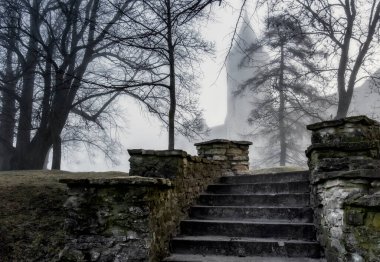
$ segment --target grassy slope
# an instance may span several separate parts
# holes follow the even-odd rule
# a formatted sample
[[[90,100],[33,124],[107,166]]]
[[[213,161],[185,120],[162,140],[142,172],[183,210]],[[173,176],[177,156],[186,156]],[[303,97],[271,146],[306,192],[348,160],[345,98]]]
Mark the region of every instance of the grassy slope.
[[[58,171],[14,171],[12,172],[0,172],[0,261],[54,261],[63,245],[65,236],[63,229],[65,213],[62,207],[66,197],[66,186],[57,181],[62,178],[90,178],[117,176],[124,176],[128,174],[117,172],[95,173],[73,173]]]

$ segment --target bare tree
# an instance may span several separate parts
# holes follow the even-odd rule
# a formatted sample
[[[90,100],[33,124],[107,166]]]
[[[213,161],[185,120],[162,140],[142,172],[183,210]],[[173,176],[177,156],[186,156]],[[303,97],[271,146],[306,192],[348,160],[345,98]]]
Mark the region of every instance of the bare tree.
[[[122,47],[119,43],[109,39],[108,35],[113,34],[120,29],[119,21],[125,12],[133,12],[133,6],[136,1],[113,2],[96,0],[75,0],[57,1],[21,0],[19,1],[4,1],[4,8],[13,9],[8,14],[14,13],[18,21],[7,27],[2,27],[0,33],[5,53],[11,53],[10,57],[18,61],[18,65],[12,65],[13,75],[19,68],[20,74],[16,82],[17,89],[2,84],[2,92],[7,92],[18,109],[16,117],[17,121],[13,130],[11,122],[1,119],[0,124],[2,129],[11,129],[16,138],[14,144],[13,135],[6,148],[5,155],[10,156],[1,168],[6,169],[42,169],[47,154],[53,144],[57,156],[53,156],[54,161],[53,168],[59,168],[61,134],[71,113],[80,116],[84,119],[99,123],[99,114],[103,112],[108,104],[107,100],[102,100],[104,104],[94,102],[102,96],[108,96],[108,100],[113,101],[112,94],[117,93],[117,89],[108,89],[111,80],[95,72],[98,63],[106,67],[111,64],[123,63],[124,79],[128,82],[128,73],[135,70],[130,65],[134,63],[135,53],[125,45],[125,50],[119,51]],[[2,110],[11,110],[13,106],[7,106],[5,96],[2,96]],[[88,103],[93,105],[92,111],[97,113],[86,112]],[[133,32],[122,30],[124,37]],[[10,30],[14,30],[12,34],[8,34]],[[107,87],[101,83],[108,83]]]
[[[1,105],[0,120],[0,167],[6,169],[10,169],[10,159],[14,152],[13,144],[14,136],[14,131],[16,124],[16,101],[19,97],[16,95],[17,83],[20,76],[20,70],[18,66],[18,60],[13,50],[17,49],[17,37],[19,33],[14,25],[19,23],[20,17],[13,7],[17,5],[17,1],[15,1],[13,6],[7,2],[2,2],[0,7],[1,13],[0,27],[3,33],[0,39],[0,48],[3,52],[1,64],[3,65],[2,70],[0,73],[0,85],[1,97],[0,101]]]
[[[341,118],[347,115],[355,86],[364,77],[368,77],[367,72],[371,72],[370,66],[373,66],[373,61],[379,53],[378,43],[379,39],[378,33],[380,21],[380,1],[376,0],[355,1],[353,0],[323,0],[319,1],[307,0],[297,0],[293,1],[285,0],[266,0],[260,2],[268,2],[271,10],[276,10],[280,9],[284,10],[299,18],[312,34],[319,39],[320,47],[326,50],[330,50],[328,67],[328,71],[332,73],[336,80],[336,88],[339,100],[336,118]]]
[[[200,40],[196,30],[192,31],[190,25],[212,1],[164,1],[158,6],[155,1],[83,0],[4,0],[0,6],[0,10],[6,19],[0,21],[0,58],[9,63],[4,63],[4,74],[0,75],[2,96],[0,100],[2,113],[0,119],[1,169],[42,169],[49,150],[53,147],[53,168],[60,169],[61,146],[64,141],[74,143],[80,139],[90,145],[97,146],[96,141],[87,136],[82,131],[96,128],[102,132],[98,137],[104,139],[104,123],[112,120],[110,111],[115,100],[122,95],[128,95],[138,100],[167,124],[172,135],[175,120],[180,124],[184,134],[192,135],[191,130],[200,130],[202,125],[201,116],[196,103],[188,94],[194,91],[192,75],[183,70],[181,75],[172,70],[193,66],[191,60],[196,58],[195,50],[209,50],[208,43]],[[182,91],[176,92],[175,81],[179,82],[188,92]],[[164,119],[168,104],[169,120]],[[169,94],[162,92],[162,88],[170,90]],[[108,154],[107,146],[102,146],[103,151]],[[153,28],[152,20],[157,22]],[[174,114],[179,106],[178,115]],[[111,138],[108,143],[115,143]],[[171,142],[174,148],[174,137]]]
[[[146,51],[144,55],[150,66],[150,71],[147,78],[151,79],[151,84],[148,92],[153,95],[155,102],[148,108],[159,117],[168,127],[168,149],[174,149],[175,130],[186,136],[191,137],[195,134],[203,133],[203,124],[196,100],[197,84],[195,80],[199,65],[195,63],[200,61],[203,54],[212,53],[213,46],[208,42],[202,39],[198,22],[205,18],[204,10],[214,2],[221,2],[214,0],[188,0],[184,1],[168,0],[160,0],[156,1],[142,1],[140,17],[134,19],[136,31],[145,36],[138,42],[128,43]]]

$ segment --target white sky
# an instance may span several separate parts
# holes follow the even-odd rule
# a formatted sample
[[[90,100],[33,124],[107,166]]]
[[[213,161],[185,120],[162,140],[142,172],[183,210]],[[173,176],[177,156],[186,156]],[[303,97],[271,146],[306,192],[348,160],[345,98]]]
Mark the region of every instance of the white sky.
[[[227,105],[227,78],[225,69],[223,63],[228,52],[236,23],[238,18],[241,5],[240,1],[234,0],[229,1],[230,7],[222,8],[214,7],[215,21],[210,21],[205,29],[204,35],[206,39],[216,42],[215,43],[216,50],[215,59],[206,59],[202,66],[202,70],[204,73],[204,77],[201,82],[202,87],[200,100],[201,106],[204,110],[204,116],[209,126],[215,126],[223,123],[226,115]],[[248,0],[245,8],[248,12],[251,19],[252,28],[260,28],[259,20],[256,15],[253,15],[254,0]],[[258,33],[258,30],[254,30]]]

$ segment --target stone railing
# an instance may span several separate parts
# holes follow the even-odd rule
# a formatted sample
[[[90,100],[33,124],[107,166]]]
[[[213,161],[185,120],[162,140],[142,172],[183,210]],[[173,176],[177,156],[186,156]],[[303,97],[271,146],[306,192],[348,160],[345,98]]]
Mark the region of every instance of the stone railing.
[[[308,164],[311,171],[312,195],[311,201],[314,209],[316,223],[318,230],[318,238],[325,250],[326,257],[329,262],[352,261],[362,262],[379,261],[380,253],[380,148],[380,123],[363,116],[358,116],[308,125],[308,129],[312,131],[312,144],[306,152],[309,160]]]
[[[70,240],[61,254],[61,261],[160,261],[169,253],[169,242],[171,237],[177,234],[180,220],[186,218],[189,208],[210,183],[234,169],[231,163],[227,164],[220,160],[213,160],[202,157],[188,155],[185,151],[177,150],[169,151],[145,150],[129,150],[130,158],[130,177],[106,179],[79,179],[61,180],[69,186],[69,197],[65,204],[68,214],[66,226],[70,236]],[[227,161],[234,159],[233,151],[224,151],[228,156]],[[244,152],[236,150],[236,156],[242,157]],[[234,144],[234,142],[223,141],[224,144]],[[213,146],[212,142],[207,146]],[[248,148],[248,143],[244,146]],[[207,155],[212,157],[211,153]],[[248,159],[244,158],[246,163]],[[234,161],[238,161],[236,157]]]

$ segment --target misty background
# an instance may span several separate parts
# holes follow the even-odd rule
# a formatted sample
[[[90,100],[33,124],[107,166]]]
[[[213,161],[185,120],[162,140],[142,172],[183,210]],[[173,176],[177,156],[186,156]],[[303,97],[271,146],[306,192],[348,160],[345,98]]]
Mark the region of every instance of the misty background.
[[[380,2],[367,0],[360,3],[325,0],[321,1],[259,0],[226,1],[212,0],[192,1],[76,0],[4,0],[0,5],[0,11],[3,18],[0,22],[1,65],[0,80],[0,170],[10,170],[50,168],[77,171],[129,170],[127,149],[181,149],[195,155],[194,142],[218,138],[253,141],[250,156],[251,168],[282,165],[306,166],[304,151],[311,141],[305,126],[311,123],[361,114],[377,119],[379,114],[379,40]]]
[[[116,157],[118,163],[113,163],[99,150],[94,151],[91,149],[87,150],[85,144],[75,149],[63,150],[62,169],[72,171],[105,171],[110,170],[125,171],[129,170],[128,154],[127,149],[134,149],[138,148],[162,150],[166,149],[167,143],[167,130],[157,118],[151,115],[137,102],[133,98],[124,97],[116,102],[121,108],[120,128],[114,131],[114,135],[119,137],[120,141],[124,148]],[[226,68],[224,64],[229,51],[236,26],[241,27],[243,20],[237,25],[241,9],[242,2],[238,1],[228,1],[228,5],[222,8],[214,7],[210,15],[211,19],[206,22],[202,33],[204,38],[215,43],[215,54],[211,56],[205,56],[201,65],[201,72],[204,74],[198,76],[201,87],[200,92],[200,103],[205,121],[210,128],[224,123],[227,112],[227,77]],[[260,19],[261,12],[255,9],[256,4],[254,0],[246,1],[244,12],[249,17],[252,28],[259,35],[264,23]],[[195,146],[189,150],[188,139],[183,137],[176,141],[176,148],[180,149],[184,149],[191,154],[196,154]],[[51,163],[51,153],[50,155],[50,165]]]

